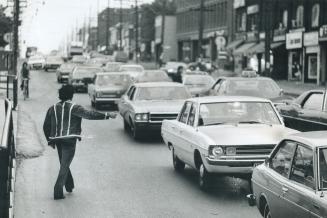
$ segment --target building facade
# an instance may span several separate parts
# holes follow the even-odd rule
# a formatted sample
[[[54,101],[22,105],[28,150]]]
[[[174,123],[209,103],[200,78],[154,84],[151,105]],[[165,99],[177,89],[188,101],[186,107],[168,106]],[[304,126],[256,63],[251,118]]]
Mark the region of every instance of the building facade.
[[[232,30],[233,6],[233,1],[227,0],[206,0],[204,3],[204,12],[203,21],[204,25],[202,47],[204,51],[204,58],[206,58],[219,62],[219,60],[226,61],[226,55],[225,47],[229,39],[231,28]],[[195,61],[200,55],[198,42],[199,44],[200,14],[200,0],[176,0],[176,4],[177,10],[176,14],[177,20],[177,28],[178,52],[178,59],[185,61]]]

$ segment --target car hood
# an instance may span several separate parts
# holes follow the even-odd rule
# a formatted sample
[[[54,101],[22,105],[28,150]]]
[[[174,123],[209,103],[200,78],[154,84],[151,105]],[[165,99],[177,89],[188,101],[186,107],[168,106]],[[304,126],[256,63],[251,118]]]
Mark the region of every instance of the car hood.
[[[198,127],[198,131],[205,136],[209,138],[210,141],[216,145],[244,145],[267,144],[277,144],[281,139],[287,135],[292,133],[296,133],[298,131],[291,129],[287,128],[282,125],[275,125],[271,126],[264,124],[246,124],[234,125],[224,125],[208,126]]]
[[[183,105],[185,100],[172,100],[154,101],[150,100],[148,101],[138,101],[134,102],[134,106],[133,104],[136,113],[179,113]]]
[[[102,86],[96,86],[96,89],[94,89],[98,92],[123,92],[127,90],[127,87],[121,86],[112,86],[108,87]]]
[[[193,95],[199,94],[203,94],[209,91],[211,89],[207,87],[187,87],[188,91]]]

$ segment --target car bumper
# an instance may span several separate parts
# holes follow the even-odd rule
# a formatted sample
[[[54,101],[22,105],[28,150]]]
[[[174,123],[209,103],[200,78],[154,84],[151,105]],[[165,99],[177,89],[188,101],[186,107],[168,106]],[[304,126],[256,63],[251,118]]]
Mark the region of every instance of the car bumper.
[[[248,160],[240,160],[236,159],[226,160],[222,160],[212,159],[208,157],[206,157],[205,165],[208,172],[214,173],[235,174],[251,174],[253,170],[253,168],[260,164],[264,162],[264,158]]]
[[[95,98],[95,102],[97,103],[101,103],[106,104],[104,103],[113,104],[118,104],[118,103],[120,99],[121,98],[104,98],[106,97],[102,98],[98,97],[99,98]]]
[[[147,122],[137,122],[134,124],[137,129],[141,131],[143,130],[146,131],[151,131],[160,132],[161,130],[162,123],[160,122],[155,123]]]

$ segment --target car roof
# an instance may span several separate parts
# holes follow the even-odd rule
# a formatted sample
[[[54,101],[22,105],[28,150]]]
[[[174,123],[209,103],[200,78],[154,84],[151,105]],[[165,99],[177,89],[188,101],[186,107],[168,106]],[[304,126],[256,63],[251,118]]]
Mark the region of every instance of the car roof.
[[[245,96],[208,96],[206,97],[200,97],[188,99],[190,101],[196,102],[200,104],[205,103],[211,103],[228,102],[270,102],[271,104],[271,101],[267,99],[255,97]]]
[[[167,87],[184,87],[184,85],[180,83],[172,82],[143,82],[145,83],[141,82],[139,83],[135,83],[134,86],[137,87],[160,87],[158,86]]]
[[[125,75],[129,76],[129,74],[124,72],[116,71],[118,72],[104,72],[96,73],[97,76],[106,75]]]
[[[132,64],[124,64],[120,66],[122,67],[126,67],[124,66],[129,67],[139,67],[143,68],[143,66],[142,65]]]
[[[271,78],[267,77],[260,77],[262,76],[254,77],[243,77],[237,76],[239,77],[219,77],[218,79],[233,80],[267,80],[274,81]]]
[[[327,146],[327,131],[313,131],[311,132],[303,132],[292,134],[286,137],[286,139],[296,141],[302,143],[311,147],[312,148],[314,148],[320,146]]]

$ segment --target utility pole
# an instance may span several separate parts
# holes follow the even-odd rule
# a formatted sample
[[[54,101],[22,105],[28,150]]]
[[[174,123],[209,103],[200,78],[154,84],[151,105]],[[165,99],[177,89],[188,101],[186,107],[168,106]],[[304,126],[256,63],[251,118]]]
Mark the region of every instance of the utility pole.
[[[162,12],[161,31],[161,52],[160,56],[163,52],[164,54],[164,44],[165,36],[164,38],[165,28],[165,19],[166,21],[165,17],[166,13],[167,0],[163,0]]]
[[[204,0],[201,0],[200,4],[200,8],[199,11],[200,9],[199,24],[199,38],[198,47],[199,57],[204,57],[204,55],[202,45],[203,39],[204,23]]]
[[[136,54],[135,59],[137,64],[139,61],[139,56],[138,58],[139,50],[139,19],[138,4],[138,0],[135,0],[135,17],[136,15],[135,20],[136,18],[135,25],[135,56]]]
[[[19,30],[20,20],[19,22],[20,16],[20,0],[14,0],[14,14],[13,33],[13,72],[16,76],[13,81],[13,92],[14,108],[16,108],[17,104],[17,88],[18,68],[19,48]]]
[[[108,0],[107,4],[106,23],[106,51],[108,51],[110,45],[109,42],[109,30],[110,26],[109,22],[110,16],[110,0]],[[99,28],[98,31],[99,33]]]
[[[122,0],[120,0],[120,11],[119,18],[120,22],[119,29],[119,41],[120,39],[119,48],[120,52],[122,49],[122,32],[123,26],[122,24],[123,20],[123,16],[122,9],[123,11],[122,6]]]

